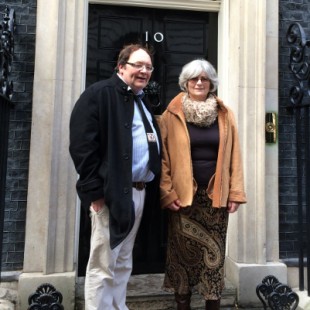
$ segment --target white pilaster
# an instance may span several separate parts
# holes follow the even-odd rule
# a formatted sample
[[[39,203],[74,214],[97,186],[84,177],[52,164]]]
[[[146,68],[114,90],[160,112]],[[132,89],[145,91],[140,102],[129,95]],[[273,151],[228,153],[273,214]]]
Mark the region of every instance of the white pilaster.
[[[82,50],[76,48],[83,36],[83,19],[80,18],[76,3],[80,0],[58,0],[52,1],[47,4],[45,0],[37,0],[37,16],[35,70],[33,96],[33,106],[29,178],[24,265],[24,270],[19,282],[20,294],[20,309],[28,309],[27,297],[36,291],[37,286],[46,282],[51,284],[62,293],[64,309],[73,309],[75,288],[75,258],[74,254],[76,211],[76,194],[74,185],[76,176],[68,151],[68,129],[70,113],[74,102],[75,78],[77,74],[81,77],[81,65],[83,61]]]
[[[223,92],[236,113],[244,163],[247,198],[247,204],[241,207],[237,213],[230,216],[228,239],[226,269],[226,276],[238,289],[238,301],[240,305],[251,305],[260,303],[256,295],[256,287],[264,277],[271,274],[277,277],[282,283],[287,283],[287,273],[286,266],[279,262],[278,237],[278,214],[277,145],[272,146],[266,151],[265,134],[265,113],[272,103],[274,109],[277,105],[277,91],[278,71],[275,66],[278,63],[276,33],[278,29],[277,0],[269,1],[263,0],[251,1],[238,0],[229,2],[229,47],[226,56],[229,60],[226,69],[225,87]]]

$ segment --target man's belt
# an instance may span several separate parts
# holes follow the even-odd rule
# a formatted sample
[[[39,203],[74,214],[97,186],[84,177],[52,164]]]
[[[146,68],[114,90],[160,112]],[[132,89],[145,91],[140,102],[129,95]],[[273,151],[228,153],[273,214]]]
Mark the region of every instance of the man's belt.
[[[144,182],[133,182],[132,185],[132,187],[139,191],[143,190],[146,186],[146,183]]]

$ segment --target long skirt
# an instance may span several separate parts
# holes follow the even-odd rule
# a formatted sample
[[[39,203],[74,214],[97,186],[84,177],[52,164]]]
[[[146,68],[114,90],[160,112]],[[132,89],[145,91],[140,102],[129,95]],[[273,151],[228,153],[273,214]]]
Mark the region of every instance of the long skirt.
[[[224,271],[225,249],[228,220],[228,213],[226,208],[213,208],[211,200],[208,197],[205,189],[198,189],[191,207],[181,208],[177,213],[169,210],[168,223],[168,236],[166,266],[163,289],[181,294],[187,294],[195,288],[207,300],[216,300],[221,298],[221,294],[224,287]]]

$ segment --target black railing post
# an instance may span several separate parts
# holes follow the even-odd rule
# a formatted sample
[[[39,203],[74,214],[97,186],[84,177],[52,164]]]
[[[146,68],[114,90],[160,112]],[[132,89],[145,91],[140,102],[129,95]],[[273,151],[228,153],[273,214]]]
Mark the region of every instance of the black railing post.
[[[303,259],[304,255],[303,240],[304,240],[303,233],[303,189],[303,165],[302,152],[297,152],[297,189],[298,193],[297,194],[298,208],[297,213],[298,211],[298,246],[299,262],[298,266],[299,272],[299,287],[300,291],[304,291],[304,274]],[[302,112],[299,108],[295,113],[296,133],[296,147],[297,151],[302,149],[302,138],[300,134],[302,126],[301,127],[302,115],[301,117]]]
[[[2,268],[2,252],[3,232],[4,228],[5,196],[6,176],[7,166],[8,144],[9,120],[11,106],[10,102],[1,96],[0,97],[0,275]]]
[[[3,235],[4,223],[5,201],[5,194],[6,178],[7,164],[8,146],[9,126],[10,110],[13,106],[11,101],[13,92],[13,83],[9,79],[13,57],[14,45],[15,15],[15,11],[6,7],[5,12],[3,15],[3,20],[0,26],[0,65],[2,69],[0,76],[0,274],[1,276],[2,264],[2,251]]]
[[[310,266],[310,144],[309,140],[308,140],[306,158],[307,162],[306,177],[307,177],[306,184],[306,196],[307,194],[306,203],[306,234],[307,262],[307,282],[308,296],[310,296]],[[307,120],[308,118],[307,125],[307,133],[306,137],[310,140],[310,129],[309,114],[310,112],[308,108],[307,111]]]
[[[303,27],[298,23],[292,23],[289,27],[287,33],[287,40],[291,47],[289,68],[298,82],[298,86],[293,86],[290,91],[290,100],[292,105],[286,108],[290,111],[295,111],[296,129],[296,144],[298,191],[298,222],[299,232],[298,237],[299,241],[299,290],[304,291],[304,244],[307,248],[306,254],[307,268],[307,280],[308,296],[310,296],[309,292],[310,286],[310,272],[309,268],[310,264],[310,193],[309,189],[310,187],[310,128],[309,122],[310,92],[309,86],[310,76],[309,52],[310,42],[306,37]],[[303,209],[303,202],[305,202],[305,213]],[[302,102],[306,98],[307,102]],[[306,234],[304,231],[306,226]],[[304,219],[306,220],[305,226]]]

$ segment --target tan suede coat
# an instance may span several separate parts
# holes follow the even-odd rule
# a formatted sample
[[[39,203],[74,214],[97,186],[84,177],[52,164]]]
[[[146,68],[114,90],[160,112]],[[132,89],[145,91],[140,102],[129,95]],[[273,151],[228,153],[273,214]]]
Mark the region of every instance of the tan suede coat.
[[[197,189],[197,185],[193,177],[190,143],[190,140],[182,107],[181,99],[184,93],[179,93],[171,102],[161,117],[159,122],[161,131],[163,146],[162,174],[160,183],[161,195],[161,206],[164,207],[170,204],[177,199],[181,200],[181,205],[185,207],[192,204],[194,195]],[[216,98],[219,106],[218,116],[219,132],[219,149],[215,175],[211,179],[208,186],[208,194],[212,201],[213,207],[226,207],[229,201],[244,203],[246,202],[246,196],[244,190],[243,172],[237,128],[232,111],[227,107],[223,103],[220,99]]]

